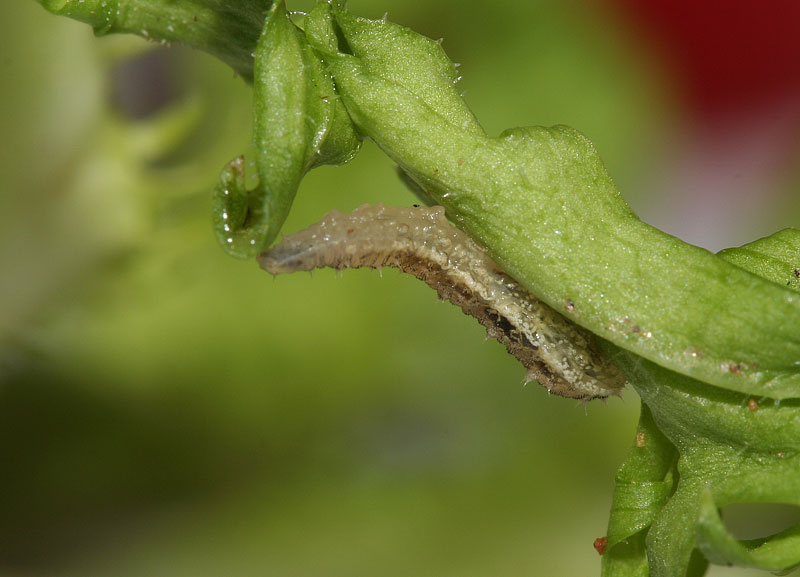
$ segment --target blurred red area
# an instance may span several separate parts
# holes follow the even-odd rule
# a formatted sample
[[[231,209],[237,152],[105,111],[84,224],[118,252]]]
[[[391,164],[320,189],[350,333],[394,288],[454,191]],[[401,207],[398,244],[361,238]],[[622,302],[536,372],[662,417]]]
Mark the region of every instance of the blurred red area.
[[[642,218],[690,242],[715,250],[773,233],[777,227],[796,226],[797,151],[800,146],[800,2],[779,0],[764,3],[678,0],[609,0],[609,9],[617,14],[621,31],[633,38],[653,64],[663,72],[668,95],[680,109],[671,135],[664,136],[665,155],[645,186],[651,193],[652,205],[642,210]]]
[[[677,87],[689,110],[701,118],[707,119],[783,103],[790,99],[800,107],[800,3],[790,0],[763,2],[727,2],[720,0],[701,2],[686,0],[613,0],[642,42],[649,47],[674,75]]]

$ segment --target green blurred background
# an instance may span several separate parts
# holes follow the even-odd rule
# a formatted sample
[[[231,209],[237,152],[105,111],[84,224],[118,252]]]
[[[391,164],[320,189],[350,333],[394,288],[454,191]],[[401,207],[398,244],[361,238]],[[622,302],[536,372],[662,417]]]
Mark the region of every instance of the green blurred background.
[[[250,89],[225,67],[203,54],[128,37],[94,38],[87,26],[49,15],[32,0],[0,3],[0,73],[5,80],[0,103],[0,404],[0,574],[4,576],[75,575],[453,576],[599,574],[599,559],[591,543],[604,533],[615,471],[632,440],[638,409],[636,395],[586,405],[551,396],[535,383],[522,387],[524,369],[477,325],[416,280],[389,271],[325,271],[273,279],[251,263],[230,259],[216,246],[210,225],[210,191],[223,164],[250,146]],[[461,69],[466,98],[490,134],[514,125],[568,123],[592,137],[629,202],[649,220],[657,222],[666,200],[653,196],[692,129],[667,72],[615,11],[603,4],[550,1],[482,3],[441,0],[418,5],[397,0],[351,0],[354,13],[392,19],[443,42]],[[285,230],[298,230],[333,208],[347,211],[365,202],[413,203],[387,159],[369,143],[351,165],[317,169],[305,179]],[[790,160],[764,188],[777,191],[764,210],[724,229],[741,244],[798,220],[794,147]]]

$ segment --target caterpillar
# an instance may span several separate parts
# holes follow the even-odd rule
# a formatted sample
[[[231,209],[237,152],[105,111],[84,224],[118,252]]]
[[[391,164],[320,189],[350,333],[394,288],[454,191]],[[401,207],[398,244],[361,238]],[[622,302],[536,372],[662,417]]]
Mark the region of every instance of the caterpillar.
[[[465,233],[449,223],[443,207],[392,207],[377,204],[360,206],[350,214],[332,210],[318,222],[301,231],[284,237],[281,242],[258,257],[260,266],[273,275],[330,267],[337,269],[368,267],[374,268],[393,267],[418,278],[436,290],[440,298],[456,305],[486,328],[487,334],[502,343],[526,368],[526,382],[536,380],[551,392],[566,397],[587,400],[619,394],[625,383],[624,377],[599,349],[593,334],[576,325],[529,293],[499,268],[483,249]]]

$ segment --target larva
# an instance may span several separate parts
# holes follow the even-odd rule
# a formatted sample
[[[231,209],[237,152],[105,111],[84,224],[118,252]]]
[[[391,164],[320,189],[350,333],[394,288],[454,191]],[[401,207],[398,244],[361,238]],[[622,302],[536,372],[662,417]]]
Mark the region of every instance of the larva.
[[[485,327],[489,336],[498,339],[527,369],[526,380],[537,380],[551,392],[562,396],[587,400],[619,393],[626,382],[620,372],[598,349],[593,335],[570,321],[528,293],[494,263],[484,249],[446,219],[444,207],[389,207],[378,204],[361,206],[349,214],[333,211],[305,230],[286,236],[279,244],[258,257],[261,267],[274,275],[323,267],[339,269],[365,267],[378,268],[389,266],[413,275],[435,289],[441,298],[460,306],[465,313],[474,317]]]

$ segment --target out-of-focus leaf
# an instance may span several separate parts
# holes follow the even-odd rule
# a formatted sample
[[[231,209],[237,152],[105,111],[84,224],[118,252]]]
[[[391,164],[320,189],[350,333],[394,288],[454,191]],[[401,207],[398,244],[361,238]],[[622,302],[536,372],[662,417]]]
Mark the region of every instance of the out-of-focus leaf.
[[[230,65],[235,71],[248,81],[253,78],[253,59],[256,43],[261,31],[264,14],[271,4],[270,0],[78,0],[36,0],[50,12],[84,22],[92,26],[96,35],[123,33],[135,34],[154,41],[186,44],[209,53]]]

